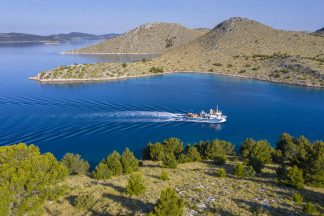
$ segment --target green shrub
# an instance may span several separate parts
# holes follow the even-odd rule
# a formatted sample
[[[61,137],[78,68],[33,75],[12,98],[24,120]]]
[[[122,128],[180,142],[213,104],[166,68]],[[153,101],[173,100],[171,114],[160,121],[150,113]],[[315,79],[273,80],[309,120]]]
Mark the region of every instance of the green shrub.
[[[324,187],[324,142],[322,141],[316,141],[309,150],[309,157],[306,161],[302,167],[304,167],[303,171],[305,176],[305,182],[309,184],[318,187]]]
[[[272,151],[272,161],[279,163],[283,163],[284,162],[284,158],[281,150],[279,149],[275,149],[277,150]]]
[[[90,167],[89,163],[87,161],[83,160],[79,154],[67,153],[63,156],[63,157],[61,161],[62,164],[67,167],[68,171],[70,175],[82,174],[86,174],[89,171]]]
[[[95,200],[92,194],[87,193],[85,194],[79,195],[75,200],[73,204],[74,207],[78,209],[90,209],[94,206],[95,202]]]
[[[162,144],[164,148],[164,151],[166,154],[171,153],[176,157],[182,153],[183,151],[183,144],[181,140],[177,138],[170,138],[165,140],[164,140]]]
[[[57,197],[56,189],[60,190],[57,184],[63,180],[68,175],[68,171],[66,167],[57,161],[53,154],[49,153],[41,154],[39,150],[40,149],[33,145],[26,146],[28,145],[22,143],[14,145],[0,147],[0,215],[40,215],[44,212],[42,206],[47,199]]]
[[[183,216],[184,214],[184,199],[178,197],[178,196],[175,190],[171,188],[165,189],[167,190],[162,191],[159,199],[157,202],[151,215],[160,216]]]
[[[277,149],[281,150],[285,160],[296,166],[304,171],[305,175],[312,173],[310,176],[316,175],[318,170],[314,172],[310,170],[316,166],[316,163],[324,160],[321,155],[324,150],[324,143],[320,141],[316,142],[312,144],[308,139],[303,136],[297,137],[298,138],[293,137],[285,133],[280,136],[279,142],[278,140],[277,145]],[[310,182],[313,180],[309,180]]]
[[[151,67],[149,71],[149,72],[156,73],[160,73],[164,72],[164,71],[163,67]]]
[[[186,154],[189,159],[189,161],[193,162],[197,161],[201,161],[201,157],[200,154],[195,146],[191,146],[193,147],[188,147],[187,152],[186,150]]]
[[[96,168],[93,174],[93,177],[97,179],[108,179],[112,177],[113,176],[121,175],[123,171],[120,154],[118,152],[114,151],[114,152],[110,154],[107,158],[100,162],[98,166]]]
[[[167,161],[173,157],[169,155],[173,155],[175,159],[179,157],[183,152],[183,144],[180,139],[174,138],[169,138],[160,143],[159,142],[154,144],[150,143],[144,148],[143,155],[143,159],[158,161]],[[189,162],[186,160],[188,159],[183,156],[181,156],[181,162]]]
[[[294,188],[299,189],[303,188],[304,184],[303,172],[296,166],[294,166],[290,168],[284,167],[279,168],[278,174],[279,180],[279,182],[283,184]]]
[[[179,155],[178,159],[178,163],[184,163],[191,162],[191,159],[185,154],[183,153]]]
[[[301,194],[297,193],[293,193],[292,195],[293,201],[294,201],[299,204],[302,204],[303,200],[303,198]]]
[[[214,163],[218,165],[224,165],[225,164],[227,160],[227,156],[225,155],[217,155],[219,156],[215,156],[213,159]]]
[[[219,170],[218,168],[217,175],[219,177],[226,177],[226,172],[224,168],[220,168]]]
[[[265,140],[256,141],[252,139],[246,139],[241,146],[241,149],[240,149],[242,156],[248,160],[248,164],[250,164],[254,169],[257,173],[260,173],[265,164],[270,162],[271,160],[271,155],[272,149],[269,143]]]
[[[216,157],[221,157],[225,155],[230,155],[234,153],[234,146],[229,142],[221,140],[216,140],[218,139],[211,141],[205,141],[195,145],[202,158],[207,159],[213,159]]]
[[[237,163],[234,169],[234,174],[238,177],[243,177],[254,178],[256,176],[256,172],[252,166],[250,165],[244,166],[243,164],[239,163]]]
[[[123,68],[126,68],[127,66],[126,62],[125,64],[124,62],[122,65]]]
[[[244,165],[240,163],[237,163],[235,166],[234,173],[235,171],[235,176],[240,177],[242,177],[244,173]]]
[[[144,148],[143,155],[143,159],[145,160],[162,161],[164,157],[164,146],[160,143],[156,143],[154,144],[150,143]]]
[[[146,188],[145,187],[142,175],[140,174],[142,173],[135,173],[131,175],[128,181],[128,183],[126,187],[126,192],[128,195],[132,195],[136,196],[140,195],[144,193]]]
[[[169,176],[168,172],[164,171],[162,171],[160,175],[160,179],[164,181],[169,180]]]
[[[309,202],[308,202],[304,205],[303,210],[303,211],[305,214],[312,215],[317,215],[318,213],[317,209],[316,208],[313,203]]]
[[[288,134],[287,133],[283,133],[280,137],[277,143],[277,149],[281,151],[283,156],[287,159],[291,159],[297,152],[297,147],[294,142],[294,138]]]
[[[165,154],[165,155],[163,159],[163,166],[167,168],[176,168],[177,166],[177,161],[175,157],[172,153],[169,153]]]
[[[243,170],[243,177],[254,178],[256,176],[256,172],[252,166],[248,165],[249,166],[245,166]]]
[[[126,148],[121,157],[121,161],[123,169],[123,172],[127,174],[131,173],[138,170],[138,167],[139,163],[135,156],[134,156],[133,152],[132,152],[127,148]]]

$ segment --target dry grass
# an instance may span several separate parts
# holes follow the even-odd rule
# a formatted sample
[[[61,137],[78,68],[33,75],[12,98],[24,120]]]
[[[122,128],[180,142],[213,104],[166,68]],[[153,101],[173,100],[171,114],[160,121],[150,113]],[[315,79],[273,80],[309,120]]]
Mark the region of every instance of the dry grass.
[[[253,179],[236,178],[233,174],[234,161],[222,166],[218,166],[214,165],[209,162],[199,162],[182,164],[176,169],[169,169],[161,168],[157,162],[144,161],[144,166],[140,168],[144,178],[147,189],[144,195],[137,197],[131,197],[126,195],[124,189],[127,183],[128,176],[123,176],[117,177],[104,181],[98,181],[86,176],[71,176],[65,182],[70,188],[69,194],[58,201],[50,201],[45,205],[46,215],[139,215],[150,211],[158,198],[161,190],[171,186],[176,189],[179,195],[186,200],[185,215],[255,215],[257,211],[262,212],[267,212],[273,215],[302,215],[302,207],[293,201],[291,197],[296,190],[282,186],[278,186],[275,182],[275,177],[274,165],[268,166],[263,175]],[[298,192],[302,194],[305,201],[313,201],[324,213],[324,190],[316,188],[307,187]],[[71,204],[76,196],[83,193],[92,193],[96,199],[96,205],[90,210],[77,210]],[[224,178],[216,177],[216,172],[220,167],[224,167],[228,175]],[[169,172],[170,180],[164,181],[159,179],[161,172],[166,170]]]

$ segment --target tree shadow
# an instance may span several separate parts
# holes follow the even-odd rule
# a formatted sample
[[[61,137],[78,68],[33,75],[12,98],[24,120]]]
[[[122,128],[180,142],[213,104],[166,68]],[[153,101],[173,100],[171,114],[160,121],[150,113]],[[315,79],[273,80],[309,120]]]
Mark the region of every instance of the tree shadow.
[[[100,185],[104,186],[109,187],[113,189],[118,192],[123,193],[125,192],[125,189],[123,187],[116,185],[115,185],[112,183],[98,181],[94,181],[90,183],[93,184]]]
[[[153,209],[154,205],[153,203],[147,203],[140,200],[125,196],[120,195],[110,194],[107,193],[102,196],[109,199],[110,199],[115,202],[120,203],[123,207],[132,212],[140,212],[147,213],[151,211]]]
[[[146,176],[159,180],[162,180],[159,178],[161,177],[157,175],[147,174]]]
[[[257,215],[263,212],[264,213],[268,212],[272,214],[270,215],[300,215],[300,212],[294,211],[288,208],[276,207],[274,207],[270,205],[257,203],[258,202],[244,200],[240,199],[234,199],[234,200],[238,205],[239,206],[245,205],[248,206],[251,212]]]
[[[77,198],[77,196],[75,195],[71,195],[64,198],[72,205],[74,204]]]

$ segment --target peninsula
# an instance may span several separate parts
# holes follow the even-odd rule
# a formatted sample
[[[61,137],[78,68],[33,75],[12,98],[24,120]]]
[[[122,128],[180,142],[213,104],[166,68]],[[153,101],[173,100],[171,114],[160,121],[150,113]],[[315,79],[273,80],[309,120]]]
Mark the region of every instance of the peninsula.
[[[43,71],[31,79],[43,82],[73,82],[130,78],[177,72],[205,72],[266,81],[314,87],[324,87],[324,37],[305,32],[300,32],[277,30],[253,20],[235,17],[218,24],[215,28],[195,39],[185,40],[185,37],[174,46],[167,47],[169,43],[163,37],[165,44],[157,49],[152,45],[153,49],[146,48],[134,50],[129,47],[141,47],[142,42],[136,33],[136,29],[116,38],[105,41],[99,46],[93,46],[75,51],[71,53],[87,53],[106,52],[99,49],[117,52],[113,42],[127,43],[122,38],[133,38],[129,45],[123,47],[123,53],[148,53],[161,52],[160,56],[150,60],[142,59],[144,61],[128,63],[112,63],[78,64],[67,66],[61,66],[48,71]],[[151,27],[147,25],[136,28],[142,31],[151,31]],[[161,49],[164,45],[165,49]]]

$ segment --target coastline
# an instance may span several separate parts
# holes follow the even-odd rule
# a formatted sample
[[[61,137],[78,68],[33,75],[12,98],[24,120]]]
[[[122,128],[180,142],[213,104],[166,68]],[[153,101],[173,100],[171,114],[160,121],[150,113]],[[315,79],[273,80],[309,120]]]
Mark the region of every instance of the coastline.
[[[59,54],[74,55],[154,55],[163,54],[159,52],[143,53],[86,53],[74,52],[68,51],[64,51]]]
[[[274,80],[263,78],[234,74],[230,74],[218,72],[202,71],[168,71],[170,72],[153,73],[149,73],[138,75],[123,76],[117,77],[95,78],[89,78],[83,79],[85,78],[78,79],[74,78],[64,79],[50,79],[46,80],[42,79],[41,81],[38,77],[30,77],[27,79],[37,81],[41,83],[68,83],[89,82],[111,81],[117,80],[121,80],[137,78],[142,78],[146,77],[162,75],[166,74],[183,73],[190,73],[211,74],[225,76],[232,77],[240,79],[249,80],[255,80],[267,82],[272,83],[290,85],[303,87],[314,88],[323,89],[324,87],[324,86],[314,85],[310,85],[298,83],[291,83]]]

